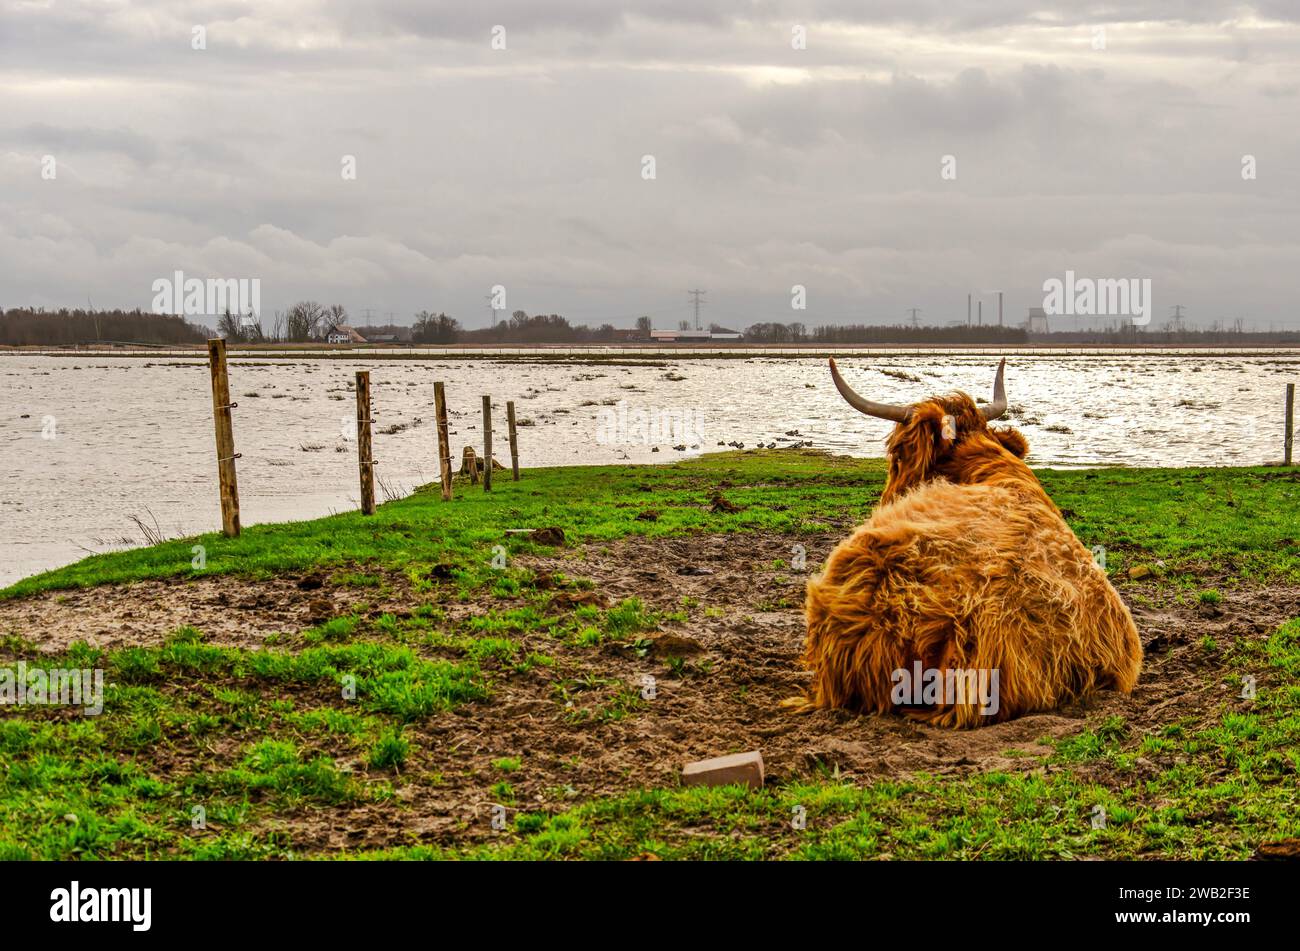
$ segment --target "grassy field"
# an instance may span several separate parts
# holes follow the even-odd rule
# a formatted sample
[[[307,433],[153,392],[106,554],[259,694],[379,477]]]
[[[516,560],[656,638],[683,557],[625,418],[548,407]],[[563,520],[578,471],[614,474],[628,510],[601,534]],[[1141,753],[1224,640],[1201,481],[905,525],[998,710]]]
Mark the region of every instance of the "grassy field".
[[[352,513],[304,523],[250,527],[236,540],[213,534],[86,560],[0,590],[0,657],[5,665],[104,669],[103,715],[51,706],[8,707],[0,717],[0,858],[635,858],[869,858],[1248,857],[1262,843],[1300,834],[1300,607],[1300,475],[1281,469],[1040,471],[1040,476],[1083,543],[1105,549],[1107,568],[1138,616],[1163,625],[1149,645],[1151,695],[1054,719],[1045,740],[987,728],[956,739],[884,719],[825,713],[798,721],[774,707],[782,689],[797,684],[799,588],[831,543],[868,515],[884,481],[881,462],[783,450],[712,455],[670,466],[538,469],[487,494],[466,485],[449,504],[428,488],[365,517]],[[653,762],[665,749],[728,753],[727,742],[776,747],[778,767],[765,790],[679,788],[672,780],[681,762]],[[870,736],[871,757],[894,748],[984,743],[980,762],[873,773],[866,760],[826,755],[821,738],[834,735],[839,746]],[[59,617],[76,608],[130,618],[94,647]],[[163,632],[151,604],[180,600],[194,608]],[[544,545],[513,529],[563,528],[564,545]],[[651,669],[665,686],[665,700],[647,699],[637,677]],[[782,553],[807,543],[806,570]],[[745,712],[715,725],[702,713]]]

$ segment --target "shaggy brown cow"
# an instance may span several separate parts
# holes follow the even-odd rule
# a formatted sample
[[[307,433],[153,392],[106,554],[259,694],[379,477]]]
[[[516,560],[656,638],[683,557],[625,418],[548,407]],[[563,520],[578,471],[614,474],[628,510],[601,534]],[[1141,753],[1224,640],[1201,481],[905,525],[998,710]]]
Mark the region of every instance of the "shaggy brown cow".
[[[1137,680],[1142,656],[1138,634],[1127,608],[1023,460],[1029,446],[1018,430],[987,425],[1006,411],[1002,361],[997,371],[993,401],[982,408],[963,392],[902,407],[865,400],[844,383],[832,358],[830,369],[839,393],[860,412],[897,423],[888,442],[888,478],[881,500],[869,520],[832,552],[821,575],[808,582],[806,602],[807,637],[802,662],[814,672],[807,695],[784,702],[797,710],[838,707],[867,712],[900,711],[945,727],[970,727],[1049,709],[1103,687],[1129,692]],[[989,696],[977,696],[976,684],[993,687]]]

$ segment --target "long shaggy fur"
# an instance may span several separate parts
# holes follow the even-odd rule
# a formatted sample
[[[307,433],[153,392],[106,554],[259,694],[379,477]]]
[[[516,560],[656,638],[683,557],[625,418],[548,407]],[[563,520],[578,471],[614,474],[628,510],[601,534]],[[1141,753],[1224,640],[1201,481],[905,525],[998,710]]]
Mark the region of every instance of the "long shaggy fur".
[[[1137,681],[1143,652],[1131,615],[1088,550],[1078,540],[1023,459],[1028,445],[1016,429],[989,427],[971,398],[960,393],[916,405],[907,423],[897,424],[889,442],[889,476],[880,503],[869,520],[832,552],[822,574],[808,582],[806,602],[807,636],[802,661],[814,674],[807,695],[786,702],[800,709],[837,707],[866,712],[900,711],[944,727],[971,727],[1050,709],[1104,687],[1129,692]],[[894,671],[912,669],[916,660],[926,669],[998,670],[999,708],[994,715],[982,714],[977,700],[906,707],[893,703]],[[951,415],[957,438],[943,438],[943,417]]]

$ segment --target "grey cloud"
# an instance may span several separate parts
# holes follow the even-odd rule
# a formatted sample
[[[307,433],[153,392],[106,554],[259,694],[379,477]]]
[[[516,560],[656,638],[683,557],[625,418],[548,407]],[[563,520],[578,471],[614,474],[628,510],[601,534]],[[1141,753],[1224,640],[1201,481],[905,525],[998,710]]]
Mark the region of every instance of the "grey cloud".
[[[0,130],[0,143],[43,150],[50,153],[69,152],[79,153],[92,152],[120,153],[144,165],[155,162],[159,150],[149,138],[124,127],[108,129],[85,127],[78,128],[54,126],[41,123],[32,123],[21,127]]]
[[[709,315],[723,322],[789,318],[790,284],[809,287],[808,321],[900,318],[903,306],[920,305],[929,319],[963,316],[967,290],[1004,287],[1009,313],[1023,314],[1046,278],[1064,272],[1154,277],[1158,302],[1179,299],[1195,317],[1289,321],[1300,206],[1300,143],[1293,118],[1300,30],[1247,20],[1296,22],[1288,5],[1199,3],[855,2],[836,0],[634,4],[525,0],[493,5],[343,2],[271,4],[62,3],[48,10],[0,1],[0,82],[7,88],[0,158],[0,303],[146,305],[151,279],[171,271],[261,277],[269,310],[307,296],[404,314],[433,306],[480,325],[488,287],[505,283],[512,306],[628,325],[632,315],[685,316],[687,286],[709,288]],[[68,153],[54,183],[38,177],[41,153]],[[511,49],[498,55],[486,43],[491,24],[507,25]],[[189,25],[209,23],[209,49],[189,50]],[[808,50],[789,49],[791,23],[811,24]],[[1109,23],[1107,51],[1089,50],[1092,24]],[[1241,180],[1241,155],[1258,157],[1259,180]],[[341,155],[357,156],[358,180],[341,180]],[[957,181],[939,179],[942,155],[956,156]],[[656,156],[658,179],[641,179],[641,155]]]

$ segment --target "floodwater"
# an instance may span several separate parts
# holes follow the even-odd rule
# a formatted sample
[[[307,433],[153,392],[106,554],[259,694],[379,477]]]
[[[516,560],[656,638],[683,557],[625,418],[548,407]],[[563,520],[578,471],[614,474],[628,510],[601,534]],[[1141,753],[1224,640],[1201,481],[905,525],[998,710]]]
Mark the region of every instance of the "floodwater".
[[[478,359],[378,361],[231,357],[230,373],[242,522],[248,524],[309,518],[359,507],[353,380],[358,368],[371,371],[378,499],[436,480],[433,382],[447,384],[452,448],[457,467],[463,446],[482,448],[481,395],[493,395],[495,457],[509,466],[504,401],[515,400],[522,467],[614,463],[664,463],[728,446],[800,443],[860,456],[881,456],[890,424],[858,415],[838,397],[821,358],[679,359],[668,356],[637,365]],[[0,355],[0,585],[97,553],[144,543],[133,516],[170,538],[220,529],[209,374],[205,359],[192,357],[122,358],[83,353],[72,356]],[[1282,455],[1284,387],[1300,375],[1300,351],[1262,356],[1010,356],[1006,376],[1012,423],[1026,434],[1035,466],[1241,466],[1276,461]],[[936,353],[919,356],[843,357],[840,369],[860,394],[899,403],[957,388],[988,398],[996,362],[991,356]]]

